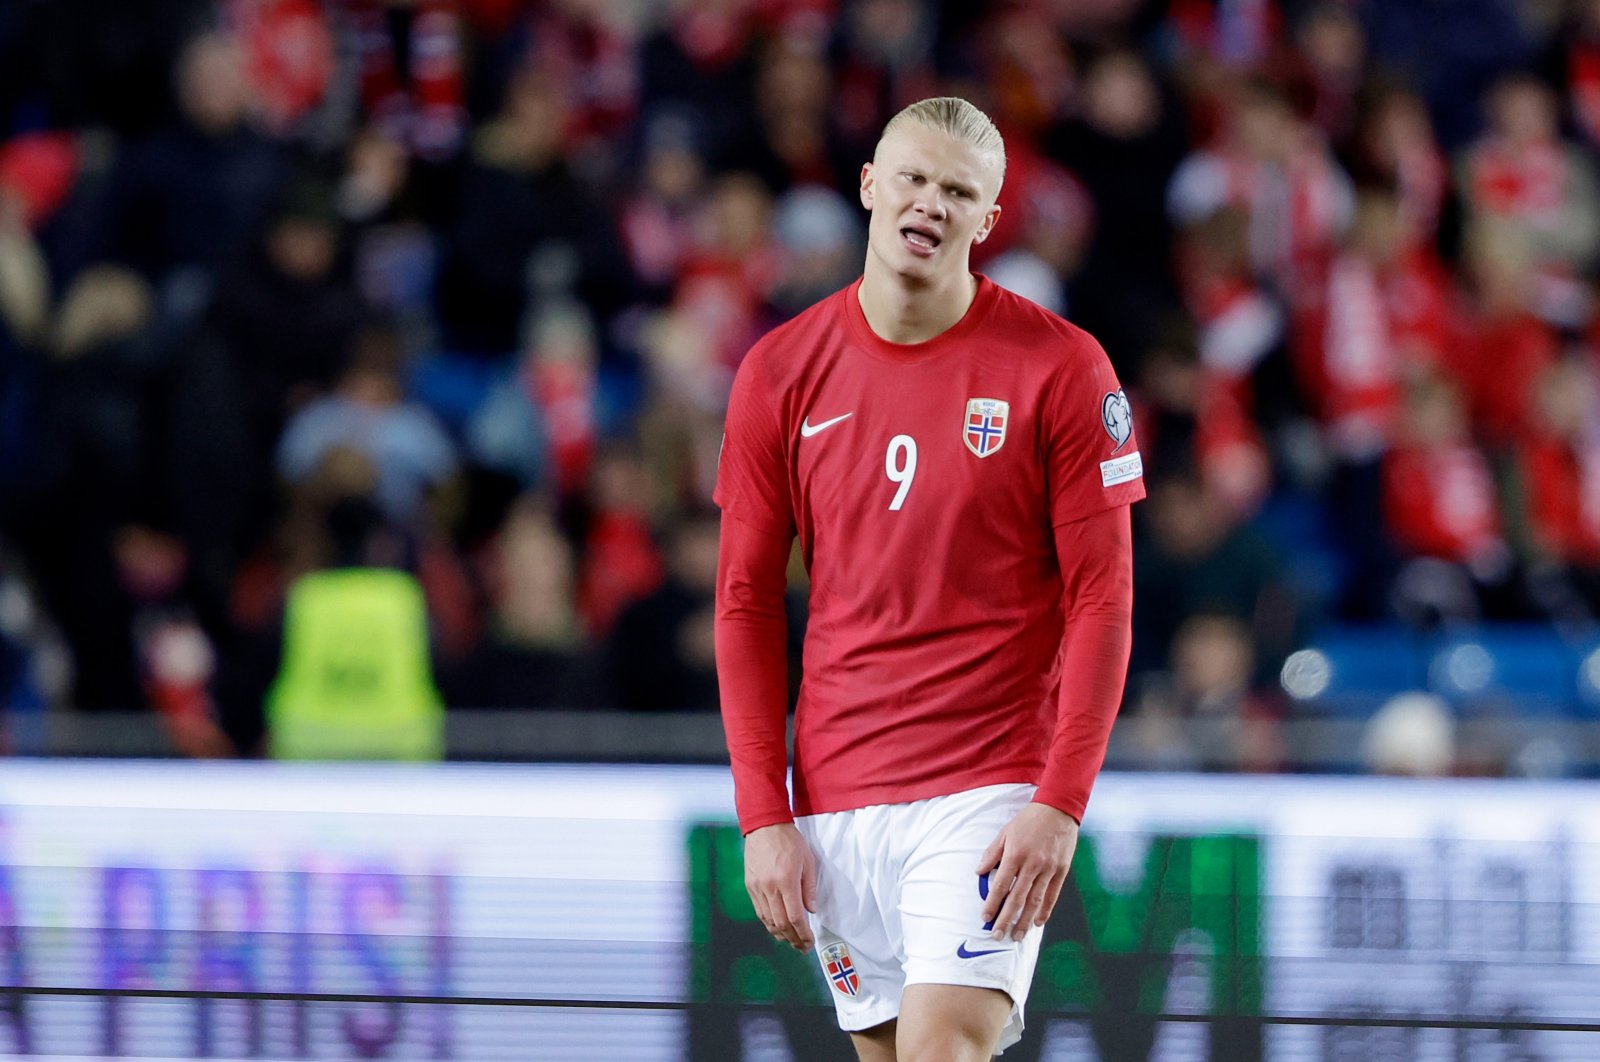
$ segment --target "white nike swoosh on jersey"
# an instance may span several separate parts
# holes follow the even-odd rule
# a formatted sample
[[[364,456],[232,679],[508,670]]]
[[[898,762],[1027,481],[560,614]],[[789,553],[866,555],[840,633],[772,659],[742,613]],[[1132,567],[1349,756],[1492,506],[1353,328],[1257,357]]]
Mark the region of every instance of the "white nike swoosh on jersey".
[[[809,424],[808,420],[803,420],[801,428],[801,437],[806,438],[811,437],[853,415],[853,411],[814,425]]]

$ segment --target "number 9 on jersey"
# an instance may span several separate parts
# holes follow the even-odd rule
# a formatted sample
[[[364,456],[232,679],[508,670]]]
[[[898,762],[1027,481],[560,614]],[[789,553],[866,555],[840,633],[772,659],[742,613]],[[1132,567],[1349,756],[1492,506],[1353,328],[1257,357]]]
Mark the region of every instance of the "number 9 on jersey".
[[[917,460],[917,448],[915,440],[909,435],[900,434],[891,438],[886,452],[885,471],[888,479],[899,487],[888,507],[890,511],[899,511],[906,499],[916,472]]]

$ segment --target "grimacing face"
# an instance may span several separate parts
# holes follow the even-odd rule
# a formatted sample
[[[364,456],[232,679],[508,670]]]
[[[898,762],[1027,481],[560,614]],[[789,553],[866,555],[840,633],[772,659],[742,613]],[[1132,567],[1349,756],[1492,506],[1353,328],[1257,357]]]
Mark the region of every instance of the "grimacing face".
[[[967,273],[971,245],[986,240],[1001,212],[995,202],[1002,176],[994,160],[964,141],[927,126],[911,122],[880,142],[874,160],[861,168],[860,201],[870,212],[868,257],[904,279],[934,285]]]

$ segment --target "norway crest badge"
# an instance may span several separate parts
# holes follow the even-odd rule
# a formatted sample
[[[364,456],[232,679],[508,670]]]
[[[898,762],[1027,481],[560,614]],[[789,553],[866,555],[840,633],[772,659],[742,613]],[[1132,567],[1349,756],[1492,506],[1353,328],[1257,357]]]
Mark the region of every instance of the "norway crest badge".
[[[859,979],[847,945],[842,941],[824,947],[822,954],[823,966],[830,982],[835,990],[846,996],[855,997],[859,992]]]
[[[991,398],[970,398],[967,404],[964,422],[963,436],[967,448],[979,458],[984,458],[998,451],[1005,441],[1009,416],[1009,402]]]

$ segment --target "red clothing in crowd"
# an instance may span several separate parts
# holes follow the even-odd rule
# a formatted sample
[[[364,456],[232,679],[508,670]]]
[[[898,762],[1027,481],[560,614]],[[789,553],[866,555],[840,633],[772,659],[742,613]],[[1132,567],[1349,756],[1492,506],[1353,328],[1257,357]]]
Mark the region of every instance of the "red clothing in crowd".
[[[1535,548],[1545,555],[1573,567],[1600,568],[1600,446],[1575,446],[1564,440],[1545,436],[1527,440],[1519,449],[1518,459],[1529,529]]]
[[[336,65],[335,45],[324,8],[313,0],[258,0],[233,4],[224,10],[245,52],[247,74],[253,97],[269,127],[280,135],[294,129],[304,116],[323,102]]]
[[[1570,95],[1573,115],[1578,127],[1591,144],[1600,144],[1600,41],[1588,36],[1580,36],[1573,40],[1568,53],[1568,71],[1571,88]]]
[[[1429,448],[1402,446],[1390,451],[1384,458],[1383,481],[1385,519],[1395,540],[1409,553],[1466,563],[1483,554],[1500,540],[1500,524],[1494,484],[1484,455],[1471,444],[1448,444]]]
[[[1565,157],[1560,144],[1514,145],[1492,136],[1472,148],[1467,159],[1468,190],[1476,207],[1492,214],[1536,223],[1555,217],[1561,207],[1565,193]]]
[[[462,140],[466,118],[459,18],[455,4],[442,0],[422,0],[399,9],[375,0],[352,0],[347,11],[353,29],[359,68],[360,98],[364,112],[391,140],[404,145],[420,157],[435,160],[446,158]],[[403,69],[388,20],[397,9],[410,18],[409,69]]]
[[[1387,270],[1378,270],[1360,256],[1347,253],[1336,260],[1329,273],[1326,297],[1320,306],[1302,316],[1294,342],[1300,378],[1336,444],[1349,451],[1373,451],[1389,444],[1399,418],[1405,378],[1439,362],[1449,347],[1452,331],[1448,278],[1432,253],[1415,247],[1404,253]]]
[[[1534,387],[1539,376],[1558,356],[1557,338],[1549,325],[1530,313],[1524,312],[1509,316],[1469,316],[1459,320],[1458,331],[1444,361],[1445,371],[1463,387],[1476,436],[1489,446],[1508,446],[1523,434],[1528,425]]]
[[[648,595],[660,586],[666,577],[666,569],[648,520],[642,512],[611,511],[603,510],[595,515],[585,541],[577,588],[577,609],[586,630],[592,637],[603,638],[610,634],[619,616],[629,604]]]

